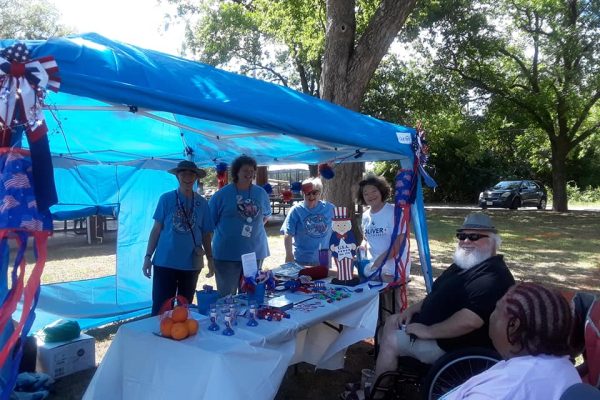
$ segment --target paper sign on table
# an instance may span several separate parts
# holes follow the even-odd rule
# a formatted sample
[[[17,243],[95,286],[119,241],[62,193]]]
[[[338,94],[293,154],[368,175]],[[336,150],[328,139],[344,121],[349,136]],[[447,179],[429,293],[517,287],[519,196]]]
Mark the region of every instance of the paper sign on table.
[[[258,271],[257,261],[255,252],[244,254],[242,253],[241,258],[243,268],[243,272],[245,277],[255,277]]]

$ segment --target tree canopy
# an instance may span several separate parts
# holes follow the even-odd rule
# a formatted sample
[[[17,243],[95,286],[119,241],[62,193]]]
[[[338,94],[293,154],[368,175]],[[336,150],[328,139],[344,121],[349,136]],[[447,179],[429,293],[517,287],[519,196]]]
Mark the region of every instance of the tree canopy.
[[[178,17],[188,20],[187,50],[203,61],[281,84],[396,123],[414,125],[421,119],[430,135],[431,165],[438,180],[442,185],[434,197],[439,200],[471,200],[472,194],[500,177],[536,177],[552,183],[554,209],[567,210],[566,182],[575,172],[593,171],[599,157],[592,143],[597,143],[600,125],[599,90],[600,3],[592,0],[451,0],[440,2],[420,2],[415,10],[415,1],[347,0],[291,0],[283,2],[263,0],[209,0],[199,1],[167,0],[178,5]],[[411,56],[390,54],[380,63],[394,39],[410,44]],[[357,180],[363,169],[357,169],[337,182]],[[350,197],[349,192],[333,188],[343,197]],[[337,195],[331,195],[330,201],[344,201]],[[465,176],[473,177],[465,183]]]
[[[53,4],[46,0],[32,0],[23,2],[14,0],[0,0],[0,37],[5,38],[10,38],[27,40],[32,39],[45,39],[51,37],[64,35],[70,33],[70,29],[60,24],[57,24],[60,14],[58,10]]]
[[[240,73],[302,90],[304,93],[319,96],[319,83],[325,31],[325,4],[318,0],[291,0],[283,2],[275,2],[267,0],[243,1],[229,1],[209,0],[193,2],[186,2],[178,0],[167,0],[171,3],[177,5],[177,15],[170,18],[183,18],[186,22],[186,51],[200,61],[213,65],[235,70]]]
[[[435,65],[442,70],[459,76],[478,97],[479,102],[473,104],[484,112],[492,102],[501,103],[508,119],[516,119],[530,130],[539,130],[545,134],[550,146],[549,160],[552,166],[553,208],[561,212],[567,209],[566,185],[566,167],[569,153],[600,130],[600,112],[598,106],[600,95],[600,3],[593,0],[456,0],[445,4],[454,8],[453,12],[433,21],[425,38],[429,50],[435,52]]]

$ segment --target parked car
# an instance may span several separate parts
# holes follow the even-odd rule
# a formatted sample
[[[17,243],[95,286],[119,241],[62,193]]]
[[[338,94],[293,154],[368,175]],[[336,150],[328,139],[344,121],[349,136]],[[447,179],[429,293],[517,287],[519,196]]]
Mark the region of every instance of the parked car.
[[[501,181],[491,188],[487,189],[480,193],[479,198],[479,208],[497,207],[515,209],[521,207],[536,207],[541,210],[546,209],[547,199],[547,193],[543,185],[539,182],[531,180],[514,180],[512,181]]]

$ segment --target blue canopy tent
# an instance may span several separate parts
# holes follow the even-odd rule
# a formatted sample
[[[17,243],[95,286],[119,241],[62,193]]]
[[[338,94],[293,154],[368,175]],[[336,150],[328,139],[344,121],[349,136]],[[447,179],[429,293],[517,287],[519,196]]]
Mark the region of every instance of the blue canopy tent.
[[[119,206],[116,276],[84,281],[43,286],[37,310],[84,321],[82,325],[93,325],[117,315],[145,308],[150,304],[151,282],[141,275],[141,262],[153,221],[151,217],[160,194],[175,187],[175,180],[166,170],[187,156],[203,167],[212,167],[219,162],[229,163],[241,153],[252,155],[262,165],[304,163],[400,160],[405,168],[412,168],[414,157],[412,145],[416,130],[375,119],[284,87],[219,70],[211,66],[113,41],[96,34],[90,34],[26,42],[33,58],[52,55],[57,61],[62,82],[59,93],[47,93],[45,112],[60,204],[76,204],[93,207],[108,204]],[[416,203],[412,207],[412,221],[427,287],[431,284],[431,269],[422,195],[419,181]],[[11,45],[13,41],[0,41],[0,47]]]

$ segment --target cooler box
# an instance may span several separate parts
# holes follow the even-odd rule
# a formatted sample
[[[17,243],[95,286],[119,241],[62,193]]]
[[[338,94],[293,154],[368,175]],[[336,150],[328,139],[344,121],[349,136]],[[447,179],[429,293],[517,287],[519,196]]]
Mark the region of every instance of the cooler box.
[[[66,342],[60,342],[48,343],[38,340],[37,359],[37,371],[46,373],[55,379],[86,369],[91,368],[95,366],[95,339],[89,335],[81,334],[79,338]]]

